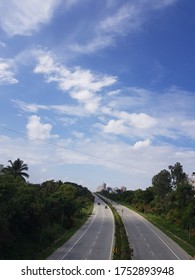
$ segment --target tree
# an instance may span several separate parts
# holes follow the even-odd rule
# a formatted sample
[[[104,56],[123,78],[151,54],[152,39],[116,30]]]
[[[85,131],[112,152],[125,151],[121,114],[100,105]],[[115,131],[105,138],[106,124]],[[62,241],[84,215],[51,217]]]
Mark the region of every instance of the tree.
[[[177,187],[176,193],[176,197],[179,208],[183,211],[184,208],[187,207],[188,204],[193,200],[194,196],[194,192],[191,185],[187,183],[183,184],[179,184]]]
[[[178,162],[173,166],[172,167],[170,164],[169,169],[171,173],[172,185],[175,189],[179,184],[183,183],[186,183],[187,179],[187,175],[186,174],[183,170],[183,166]]]
[[[171,176],[168,170],[162,170],[156,175],[152,178],[152,183],[154,188],[154,192],[160,200],[163,200],[166,196],[171,190]]]
[[[25,177],[28,178],[29,178],[29,174],[23,171],[28,171],[28,167],[27,164],[25,164],[22,160],[18,158],[18,159],[13,162],[11,160],[7,161],[10,162],[11,166],[6,166],[8,167],[3,168],[2,173],[9,174],[13,176],[15,178],[19,177],[23,180],[25,181]]]

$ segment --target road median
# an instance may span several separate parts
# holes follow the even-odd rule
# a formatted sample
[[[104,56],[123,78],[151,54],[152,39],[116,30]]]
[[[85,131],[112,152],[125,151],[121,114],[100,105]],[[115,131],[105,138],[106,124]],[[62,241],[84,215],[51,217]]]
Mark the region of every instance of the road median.
[[[100,197],[110,208],[113,214],[115,223],[115,243],[113,249],[113,260],[132,260],[133,254],[133,250],[130,246],[130,245],[127,234],[126,233],[125,227],[121,218],[119,214],[115,208],[113,207],[111,203],[106,200],[101,196]]]

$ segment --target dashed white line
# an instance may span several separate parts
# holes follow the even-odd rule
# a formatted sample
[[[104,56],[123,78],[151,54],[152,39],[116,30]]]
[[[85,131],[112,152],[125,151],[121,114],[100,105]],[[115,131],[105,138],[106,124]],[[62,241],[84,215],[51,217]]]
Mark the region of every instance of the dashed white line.
[[[142,217],[140,217],[140,215],[135,212],[135,216],[136,214],[139,219],[140,220],[155,234],[161,241],[172,253],[178,260],[179,258],[176,254],[168,245],[154,230],[144,221]]]
[[[85,234],[89,229],[93,223],[97,215],[98,211],[96,211],[96,214],[95,214],[93,219],[87,228],[84,232],[80,237],[73,245],[62,258],[63,260],[68,254],[80,240]]]

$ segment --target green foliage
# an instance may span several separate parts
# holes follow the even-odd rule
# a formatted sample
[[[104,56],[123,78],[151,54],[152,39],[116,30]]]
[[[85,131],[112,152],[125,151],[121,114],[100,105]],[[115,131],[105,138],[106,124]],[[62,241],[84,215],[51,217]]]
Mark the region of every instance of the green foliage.
[[[13,174],[7,171],[0,175],[0,259],[36,259],[37,254],[61,236],[65,231],[74,226],[78,222],[79,216],[82,212],[82,217],[87,214],[81,209],[84,209],[93,202],[93,196],[89,190],[81,186],[74,183],[48,181],[45,182],[40,185],[27,183],[18,176],[13,176]]]
[[[170,171],[172,183],[172,185],[175,189],[179,184],[187,182],[187,176],[185,172],[184,173],[182,165],[178,162],[173,166],[169,165],[171,166],[168,167]]]
[[[132,207],[145,215],[151,215],[163,221],[164,225],[171,225],[171,230],[174,229],[174,234],[177,235],[177,232],[182,232],[181,236],[187,237],[187,240],[184,241],[189,243],[194,246],[195,244],[195,191],[192,186],[188,183],[186,174],[183,170],[183,168],[181,164],[177,162],[175,165],[167,167],[170,170],[162,170],[152,178],[152,186],[145,189],[147,190],[138,189],[134,191],[127,191],[123,193],[115,194],[117,193],[109,193],[105,191],[101,194],[113,200],[123,204],[127,206],[132,206]]]
[[[131,260],[133,255],[133,250],[130,246],[128,238],[126,232],[125,227],[121,218],[117,211],[112,205],[112,204],[106,201],[101,197],[109,206],[110,207],[114,217],[115,223],[115,243],[113,253],[113,259],[116,260]],[[106,193],[103,194],[107,194],[107,191]]]
[[[8,167],[3,168],[2,173],[8,174],[14,177],[15,178],[19,178],[25,181],[25,177],[28,178],[29,178],[29,175],[25,172],[23,171],[28,171],[28,166],[23,161],[18,158],[18,159],[13,162],[11,160],[7,161],[12,165],[10,166],[6,166]]]
[[[127,260],[132,259],[133,251],[130,247],[126,232],[124,225],[120,216],[115,209],[111,206],[113,208],[111,208],[114,215],[115,221],[115,248],[113,256],[114,261],[115,260]]]
[[[156,175],[152,178],[152,183],[154,188],[154,192],[157,197],[162,201],[171,190],[171,177],[170,173],[166,170],[162,170]]]

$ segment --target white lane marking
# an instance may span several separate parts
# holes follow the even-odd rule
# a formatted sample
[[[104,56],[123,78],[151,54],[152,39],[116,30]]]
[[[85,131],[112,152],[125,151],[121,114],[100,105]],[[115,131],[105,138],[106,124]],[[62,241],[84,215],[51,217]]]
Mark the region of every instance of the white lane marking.
[[[154,257],[154,254],[152,250],[151,251],[151,252]]]
[[[161,241],[175,256],[179,261],[179,258],[176,254],[166,243],[152,228],[148,225],[145,223],[144,223],[149,229],[150,227],[150,229]]]
[[[172,253],[172,255],[173,253],[178,260],[179,260],[179,258],[176,254],[166,243],[152,228],[147,224],[143,221],[144,220],[140,218],[139,215],[139,213],[138,215],[135,211],[135,213],[142,222],[156,235],[161,241]]]
[[[96,241],[94,241],[92,246],[94,246],[96,243]]]
[[[91,254],[92,250],[93,249],[90,249],[89,254]]]
[[[88,227],[80,237],[73,245],[62,258],[63,260],[68,254],[80,240],[86,233],[89,229],[93,223],[96,217],[98,212],[98,207],[95,215],[92,221]]]
[[[147,242],[147,246],[150,247],[148,243]]]
[[[112,222],[113,226],[113,231],[111,245],[110,249],[110,253],[109,260],[113,259],[112,258],[112,255],[114,246],[114,242],[115,230],[114,217],[112,212],[109,206],[108,208],[110,211],[113,223]],[[117,204],[115,204],[115,206],[113,205],[113,201],[110,200],[110,204],[111,202],[113,206],[114,206],[116,210],[118,210],[117,208]],[[109,200],[104,197],[102,198],[106,200],[109,202]],[[102,196],[100,195],[99,195],[100,197]]]

